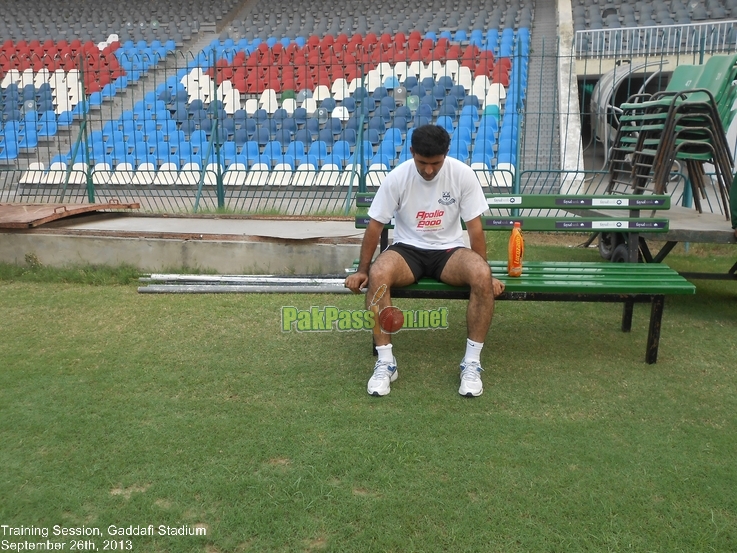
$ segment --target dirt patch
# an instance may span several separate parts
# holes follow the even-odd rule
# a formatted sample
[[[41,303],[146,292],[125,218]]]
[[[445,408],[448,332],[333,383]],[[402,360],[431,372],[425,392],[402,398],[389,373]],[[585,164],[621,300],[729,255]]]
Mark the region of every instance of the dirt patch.
[[[318,551],[323,550],[327,548],[328,542],[325,537],[318,537],[313,539],[306,542],[305,545],[305,549],[308,551]]]
[[[120,487],[112,489],[110,492],[111,495],[116,496],[122,496],[126,499],[130,499],[133,493],[144,493],[150,488],[150,483],[145,485],[141,486],[134,485],[127,488]]]
[[[171,509],[173,505],[171,501],[170,500],[162,499],[157,499],[154,503],[154,505],[162,509],[167,510]]]

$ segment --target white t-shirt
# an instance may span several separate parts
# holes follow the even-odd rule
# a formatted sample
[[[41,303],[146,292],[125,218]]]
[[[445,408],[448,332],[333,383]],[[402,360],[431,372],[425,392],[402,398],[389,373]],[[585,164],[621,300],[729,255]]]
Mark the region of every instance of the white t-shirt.
[[[368,212],[369,217],[387,225],[394,216],[394,243],[402,243],[425,249],[446,249],[464,245],[461,219],[468,221],[478,217],[489,208],[482,188],[473,170],[465,164],[451,157],[446,157],[440,171],[431,181],[426,181],[418,172],[412,159],[401,164],[388,174],[376,193]]]

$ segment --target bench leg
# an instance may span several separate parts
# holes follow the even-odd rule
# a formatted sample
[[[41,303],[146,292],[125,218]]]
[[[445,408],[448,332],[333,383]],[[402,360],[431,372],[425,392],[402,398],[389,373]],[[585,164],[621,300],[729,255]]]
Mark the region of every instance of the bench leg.
[[[654,364],[657,360],[659,341],[665,296],[663,295],[657,295],[652,298],[651,303],[651,312],[649,329],[647,341],[646,360],[647,364]]]
[[[631,299],[627,299],[624,303],[623,313],[622,320],[621,328],[623,332],[627,332],[631,331],[632,322],[634,306],[635,301]]]

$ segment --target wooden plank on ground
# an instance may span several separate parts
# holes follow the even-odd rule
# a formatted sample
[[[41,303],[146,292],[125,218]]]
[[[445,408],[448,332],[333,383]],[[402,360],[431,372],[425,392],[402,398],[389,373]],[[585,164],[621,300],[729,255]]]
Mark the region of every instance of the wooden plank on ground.
[[[36,227],[48,222],[83,213],[96,211],[126,209],[138,209],[141,205],[135,202],[123,203],[116,199],[103,203],[0,203],[0,229],[19,229]]]

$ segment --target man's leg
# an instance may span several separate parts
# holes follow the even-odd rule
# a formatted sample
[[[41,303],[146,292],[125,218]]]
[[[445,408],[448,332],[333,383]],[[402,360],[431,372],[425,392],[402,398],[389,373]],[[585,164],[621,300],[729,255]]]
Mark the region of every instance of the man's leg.
[[[440,278],[442,282],[455,286],[469,286],[471,290],[467,311],[467,328],[468,338],[476,342],[483,343],[491,324],[494,308],[494,299],[491,274],[487,261],[471,249],[461,248],[454,252],[444,267]]]
[[[370,310],[372,302],[378,307],[378,311],[391,304],[390,290],[392,286],[404,286],[414,283],[415,277],[403,257],[394,250],[386,250],[379,255],[370,267],[368,288],[366,295],[366,308]],[[376,346],[382,346],[390,343],[390,335],[382,332],[375,334]],[[383,294],[379,289],[386,285]]]
[[[467,337],[466,353],[460,365],[460,381],[459,394],[466,397],[477,397],[483,393],[483,386],[480,375],[482,370],[480,362],[480,355],[483,344],[490,326],[494,309],[494,298],[491,274],[487,261],[474,251],[467,248],[462,248],[455,251],[448,260],[440,276],[442,282],[456,286],[468,285],[471,289],[467,311]]]
[[[392,250],[386,250],[377,257],[369,271],[369,281],[366,296],[366,307],[371,310],[374,306],[375,321],[374,342],[378,353],[378,357],[372,377],[368,380],[367,389],[368,393],[373,396],[383,396],[389,394],[391,382],[395,381],[398,375],[396,361],[393,355],[390,335],[381,331],[379,326],[378,313],[385,307],[391,305],[390,290],[392,286],[404,286],[414,282],[415,278],[406,261],[400,254]]]

